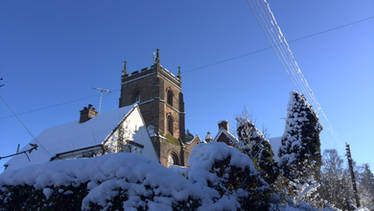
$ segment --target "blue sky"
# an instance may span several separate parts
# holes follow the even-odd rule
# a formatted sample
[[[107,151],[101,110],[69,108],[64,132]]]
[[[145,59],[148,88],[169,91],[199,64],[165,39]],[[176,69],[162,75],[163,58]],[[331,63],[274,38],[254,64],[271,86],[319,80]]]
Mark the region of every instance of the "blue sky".
[[[0,88],[0,94],[16,113],[23,112],[76,99],[85,98],[75,102],[27,113],[19,116],[35,136],[45,129],[67,122],[78,120],[80,109],[89,103],[97,106],[99,98],[91,88],[98,87],[113,89],[113,94],[104,97],[103,111],[114,110],[118,105],[122,61],[126,59],[130,71],[152,65],[152,52],[160,47],[161,63],[172,72],[176,73],[178,64],[182,67],[183,83],[186,111],[186,128],[203,138],[207,131],[217,133],[217,122],[223,119],[230,120],[230,130],[235,131],[235,117],[246,109],[259,128],[267,128],[271,137],[282,136],[289,92],[294,88],[272,49],[259,53],[200,69],[195,68],[270,46],[244,0],[232,1],[225,0],[153,1],[120,1],[74,0],[58,1],[54,0],[16,1],[5,0],[0,2],[0,77],[4,78],[5,87]],[[322,149],[337,148],[342,156],[345,142],[351,142],[352,157],[360,164],[368,162],[373,170],[374,162],[373,150],[374,90],[374,19],[291,43],[291,48],[303,72],[330,120],[339,138],[333,138],[326,128],[321,135]],[[287,39],[291,40],[374,15],[374,2],[370,0],[354,1],[331,0],[299,1],[270,1],[270,5]],[[0,104],[0,156],[15,152],[17,144],[25,145],[31,139],[27,133],[8,112],[4,105]]]

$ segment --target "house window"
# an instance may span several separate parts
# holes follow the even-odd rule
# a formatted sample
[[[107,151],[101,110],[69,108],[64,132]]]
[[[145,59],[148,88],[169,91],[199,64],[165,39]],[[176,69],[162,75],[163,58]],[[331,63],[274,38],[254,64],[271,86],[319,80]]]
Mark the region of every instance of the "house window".
[[[168,131],[172,136],[173,134],[173,119],[171,115],[170,114],[167,118],[167,125]]]
[[[125,145],[123,145],[122,151],[127,152],[133,153],[142,154],[144,147],[144,145],[142,145],[133,141],[129,140],[127,140]]]
[[[169,89],[167,92],[167,104],[171,105],[172,107],[173,105],[173,92]]]

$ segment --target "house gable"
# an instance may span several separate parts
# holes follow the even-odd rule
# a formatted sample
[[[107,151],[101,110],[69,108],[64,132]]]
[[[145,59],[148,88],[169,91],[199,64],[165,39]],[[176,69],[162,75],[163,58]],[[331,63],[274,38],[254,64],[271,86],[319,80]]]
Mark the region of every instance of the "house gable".
[[[127,126],[132,130],[130,140],[135,142],[139,141],[144,147],[144,153],[146,153],[148,158],[155,159],[155,153],[143,120],[137,105],[131,105],[112,111],[101,114],[83,123],[73,122],[51,128],[44,131],[34,140],[29,143],[38,144],[40,147],[28,155],[30,159],[30,162],[25,154],[18,155],[12,158],[6,163],[8,167],[7,169],[15,169],[24,167],[33,164],[48,162],[53,158],[56,159],[56,155],[60,155],[60,159],[66,159],[78,157],[85,157],[84,153],[95,153],[101,148],[97,145],[101,145],[113,135],[119,125],[131,124]],[[22,150],[30,149],[28,144]]]
[[[123,119],[118,125],[106,139],[103,144],[103,146],[105,153],[116,153],[122,151],[127,151],[122,148],[125,147],[130,147],[135,150],[138,149],[138,151],[132,151],[143,155],[146,157],[158,162],[159,160],[152,143],[147,129],[145,123],[138,106],[135,106],[133,110],[126,115]]]
[[[227,144],[228,145],[232,146],[237,142],[238,142],[236,138],[230,133],[228,132],[224,129],[220,129],[220,130],[216,136],[213,141],[216,142],[223,142]]]

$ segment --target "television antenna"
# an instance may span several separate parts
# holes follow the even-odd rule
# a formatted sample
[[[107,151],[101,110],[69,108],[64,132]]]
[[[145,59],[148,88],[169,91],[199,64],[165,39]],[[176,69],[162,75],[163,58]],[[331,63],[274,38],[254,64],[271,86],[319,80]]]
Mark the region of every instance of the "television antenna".
[[[0,160],[6,158],[15,156],[20,154],[24,154],[26,155],[28,160],[31,161],[30,158],[27,153],[32,154],[30,153],[34,150],[37,150],[38,149],[38,145],[36,144],[31,143],[29,144],[31,148],[21,151],[19,151],[19,149],[20,145],[18,144],[16,153],[8,155],[1,157],[0,156]]]
[[[107,93],[108,94],[112,92],[110,89],[96,88],[92,88],[95,90],[100,93],[99,101],[99,105],[98,112],[100,113],[102,105],[102,100],[104,93]]]

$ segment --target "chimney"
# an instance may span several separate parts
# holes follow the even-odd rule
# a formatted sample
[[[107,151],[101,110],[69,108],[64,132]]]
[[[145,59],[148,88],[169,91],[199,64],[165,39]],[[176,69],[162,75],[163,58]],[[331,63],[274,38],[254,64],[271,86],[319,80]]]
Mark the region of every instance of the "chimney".
[[[208,130],[206,137],[205,136],[205,141],[208,143],[212,141],[213,139],[210,132]]]
[[[94,107],[90,104],[89,103],[88,107],[84,107],[80,112],[80,119],[79,123],[82,123],[87,121],[95,117],[98,113]]]
[[[227,131],[229,131],[229,124],[227,120],[222,120],[224,121],[220,121],[218,124],[218,128],[219,130],[223,129]]]

